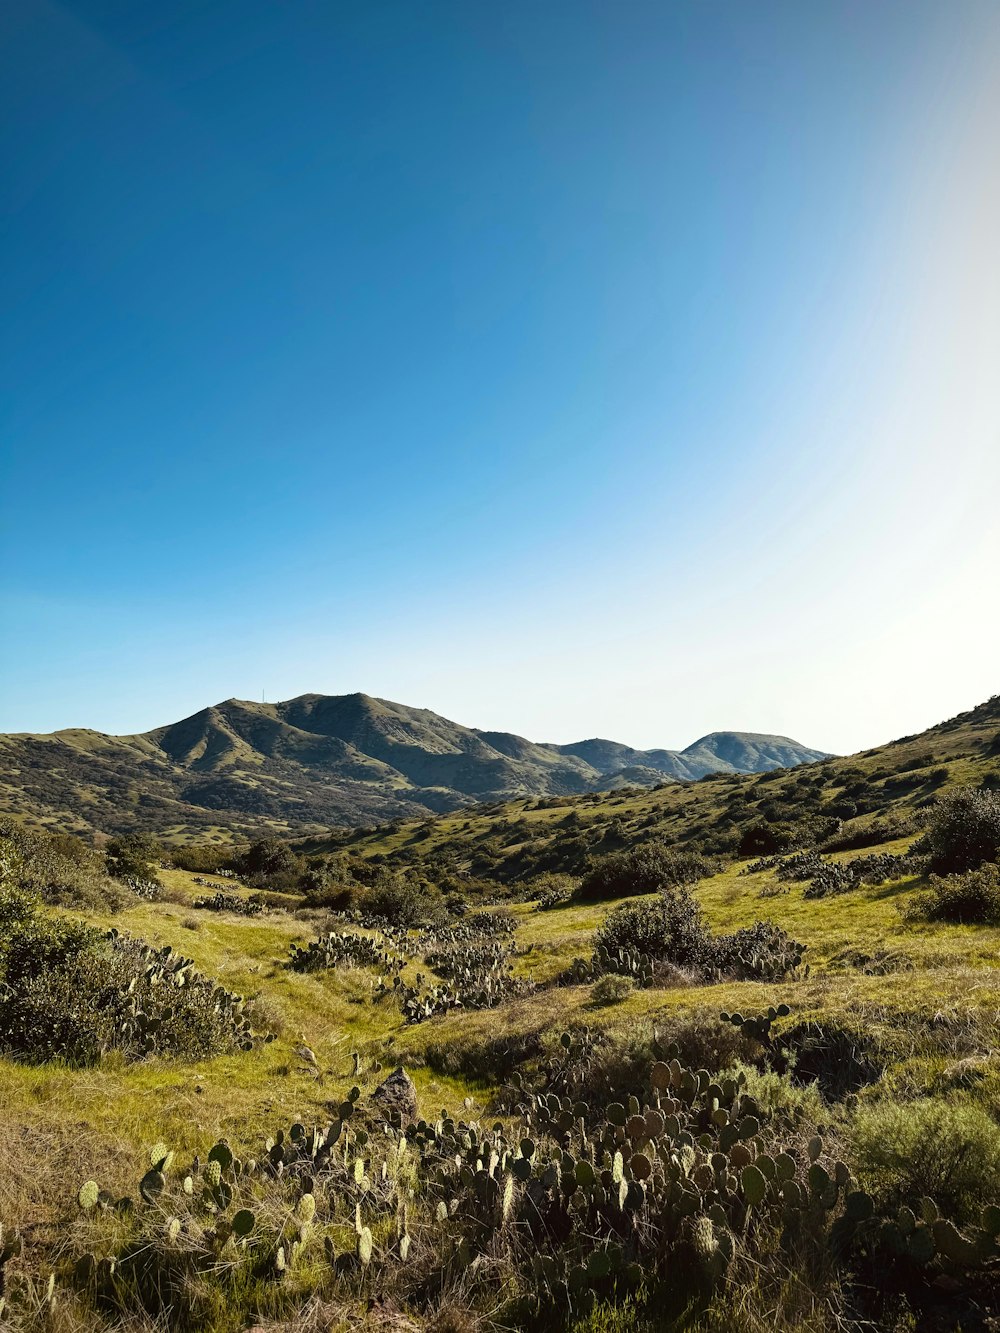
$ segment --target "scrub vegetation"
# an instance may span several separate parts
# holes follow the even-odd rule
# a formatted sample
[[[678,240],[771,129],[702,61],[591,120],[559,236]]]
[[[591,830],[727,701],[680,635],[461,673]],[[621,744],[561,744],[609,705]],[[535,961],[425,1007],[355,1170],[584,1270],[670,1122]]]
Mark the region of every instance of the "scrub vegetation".
[[[770,772],[561,797],[535,797],[290,843],[271,836],[227,847],[131,837],[81,839],[0,825],[0,1325],[25,1331],[359,1329],[448,1331],[507,1329],[646,1330],[992,1330],[1000,1298],[1000,887],[1000,699],[947,723],[864,754]]]

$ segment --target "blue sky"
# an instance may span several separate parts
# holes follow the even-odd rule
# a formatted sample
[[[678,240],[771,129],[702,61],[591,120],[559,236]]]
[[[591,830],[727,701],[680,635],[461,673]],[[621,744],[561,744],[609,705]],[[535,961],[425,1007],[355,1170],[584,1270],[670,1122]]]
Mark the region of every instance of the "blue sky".
[[[938,3],[368,3],[13,0],[0,20],[0,145],[4,218],[1,368],[3,625],[0,730],[143,730],[223,698],[362,690],[550,741],[600,734],[642,745],[682,745],[717,726],[781,732],[842,752],[920,728],[996,692],[1000,387],[1000,8],[991,0]]]

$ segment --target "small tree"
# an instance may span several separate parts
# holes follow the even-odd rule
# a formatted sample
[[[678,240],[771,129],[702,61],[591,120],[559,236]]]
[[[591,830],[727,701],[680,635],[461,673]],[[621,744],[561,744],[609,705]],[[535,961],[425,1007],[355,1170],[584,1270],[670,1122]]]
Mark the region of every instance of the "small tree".
[[[156,863],[161,853],[158,844],[148,834],[132,833],[114,837],[108,842],[105,853],[108,873],[118,880],[143,882],[159,884]]]
[[[776,823],[761,819],[748,826],[742,833],[738,847],[738,851],[741,856],[752,856],[771,855],[788,850],[795,843],[795,832],[788,824]]]
[[[256,887],[291,890],[295,887],[302,868],[301,860],[286,843],[274,838],[266,838],[254,842],[235,861],[236,868],[246,881]]]

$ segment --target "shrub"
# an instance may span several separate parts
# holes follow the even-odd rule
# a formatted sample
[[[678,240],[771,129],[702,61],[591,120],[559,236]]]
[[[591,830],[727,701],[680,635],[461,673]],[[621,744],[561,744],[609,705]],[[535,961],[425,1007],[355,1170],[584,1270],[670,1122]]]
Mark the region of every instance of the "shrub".
[[[100,911],[116,911],[130,899],[125,887],[108,877],[104,858],[80,840],[66,836],[30,833],[10,821],[0,822],[0,882],[17,885],[31,896],[37,896],[48,904],[89,908]]]
[[[804,947],[772,923],[760,922],[729,935],[712,936],[702,911],[689,890],[680,886],[664,890],[655,901],[622,904],[612,910],[594,936],[595,965],[614,966],[614,959],[621,960],[618,971],[645,958],[650,961],[640,966],[640,980],[644,972],[648,982],[649,963],[695,970],[705,975],[738,979],[777,980],[793,972],[801,963]]]
[[[291,891],[295,888],[303,868],[302,861],[286,843],[274,838],[265,838],[254,842],[233,860],[234,867],[244,880],[254,888]]]
[[[538,911],[545,911],[554,910],[568,905],[573,897],[573,890],[565,888],[550,887],[539,892],[535,898]]]
[[[132,1060],[151,1053],[195,1058],[247,1048],[253,1043],[249,1027],[241,1012],[239,999],[191,971],[189,963],[166,950],[155,951],[114,931],[105,934],[81,922],[48,919],[38,914],[36,901],[15,885],[0,886],[0,1050],[34,1064],[58,1057],[73,1065],[93,1065],[106,1051],[119,1050]]]
[[[986,862],[994,862],[1000,859],[1000,793],[972,788],[962,788],[946,795],[937,805],[929,821],[927,841],[931,854],[931,869],[943,873],[974,870]]]
[[[427,918],[429,905],[413,885],[398,877],[388,875],[377,884],[365,892],[361,899],[361,908],[364,913],[384,920],[393,925],[411,926]]]
[[[612,853],[592,863],[579,888],[579,897],[594,900],[651,893],[665,887],[691,884],[716,872],[717,866],[699,854],[675,850],[661,842],[653,841],[624,851]]]
[[[753,856],[770,855],[787,850],[794,845],[796,838],[795,830],[788,824],[772,822],[766,819],[761,819],[748,826],[741,835],[737,850],[740,856]]]
[[[108,843],[105,851],[108,874],[125,883],[153,884],[159,885],[156,864],[160,855],[160,848],[149,835],[135,833],[114,837]]]
[[[574,895],[575,887],[574,882],[570,876],[562,874],[546,873],[534,878],[531,884],[529,898],[537,903],[539,910],[551,910],[568,904]]]
[[[222,870],[230,867],[233,855],[233,848],[207,845],[202,844],[183,847],[172,848],[164,853],[171,866],[188,872],[206,874],[217,874]]]
[[[628,977],[609,973],[599,978],[592,988],[590,998],[593,1005],[600,1007],[605,1007],[623,1002],[633,992],[633,981]]]
[[[677,966],[703,966],[710,953],[710,934],[702,911],[689,890],[683,887],[676,887],[665,891],[654,901],[622,904],[612,910],[594,936],[595,950],[604,950],[611,954],[626,950],[648,955],[652,959],[671,963]]]
[[[306,906],[328,908],[343,913],[358,913],[360,918],[405,927],[445,920],[451,910],[438,886],[413,869],[396,872],[374,860],[347,855],[314,859],[298,879]],[[440,876],[447,882],[455,877]]]
[[[853,1158],[858,1177],[880,1202],[890,1206],[910,1204],[926,1196],[932,1198],[942,1211],[967,1219],[977,1214],[983,1200],[995,1197],[1000,1188],[1000,1130],[990,1116],[973,1104],[948,1102],[930,1097],[906,1105],[884,1102],[859,1112],[852,1129]]]
[[[907,915],[916,919],[946,921],[954,923],[1000,925],[1000,868],[995,865],[983,865],[980,869],[945,877],[931,876],[929,891],[912,900],[907,910]]]
[[[310,870],[303,877],[302,882],[304,905],[313,908],[326,908],[339,912],[347,912],[360,907],[362,888],[356,881],[334,879],[320,871]]]

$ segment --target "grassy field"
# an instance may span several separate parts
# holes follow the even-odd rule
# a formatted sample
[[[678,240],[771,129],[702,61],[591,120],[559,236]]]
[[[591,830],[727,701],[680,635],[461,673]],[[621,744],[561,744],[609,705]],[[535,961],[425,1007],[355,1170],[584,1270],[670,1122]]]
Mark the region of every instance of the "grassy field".
[[[252,919],[190,907],[202,891],[185,871],[163,871],[171,901],[139,904],[126,912],[89,919],[173,948],[194,960],[198,969],[239,994],[257,998],[278,1039],[252,1053],[208,1059],[192,1066],[153,1060],[130,1066],[109,1057],[98,1069],[85,1071],[0,1061],[0,1118],[6,1135],[0,1181],[0,1212],[11,1215],[10,1193],[28,1195],[35,1217],[52,1217],[53,1200],[31,1185],[34,1164],[25,1160],[24,1145],[70,1136],[83,1176],[109,1155],[128,1173],[151,1142],[164,1138],[179,1149],[201,1151],[225,1133],[247,1140],[289,1120],[321,1118],[346,1084],[355,1081],[353,1051],[362,1056],[358,1085],[368,1091],[400,1060],[415,1078],[425,1115],[461,1107],[467,1095],[487,1102],[492,1089],[480,1079],[440,1074],[427,1067],[427,1049],[488,1043],[500,1033],[549,1035],[579,1024],[622,1038],[669,1024],[670,1016],[687,1011],[757,1010],[785,1000],[797,1019],[861,1018],[897,1056],[873,1094],[929,1086],[957,1056],[927,1040],[924,1030],[937,1013],[961,1009],[993,1025],[1000,1010],[1000,928],[906,922],[898,909],[919,884],[912,879],[825,899],[807,900],[803,884],[779,885],[771,872],[741,876],[742,862],[698,886],[697,895],[714,929],[727,932],[763,919],[776,921],[808,946],[809,978],[781,983],[742,982],[640,990],[608,1009],[593,1006],[590,986],[546,987],[576,957],[590,956],[592,935],[608,909],[601,903],[540,911],[531,903],[514,904],[518,974],[538,983],[540,990],[499,1010],[450,1014],[408,1027],[391,999],[371,1000],[372,973],[355,967],[305,975],[287,969],[290,946],[305,944],[326,922],[323,914],[274,912]],[[870,977],[844,959],[850,951],[872,956],[882,949],[902,953],[913,969]],[[975,1086],[973,1095],[989,1102],[1000,1090],[1000,1061]],[[316,1053],[323,1076],[321,1081],[293,1051],[303,1041]],[[896,842],[877,850],[900,851]]]
[[[155,901],[132,899],[119,911],[86,910],[86,920],[190,957],[200,973],[253,1003],[255,1028],[274,1037],[246,1051],[192,1060],[153,1055],[131,1063],[113,1051],[88,1068],[0,1059],[0,1226],[19,1229],[25,1248],[10,1261],[18,1327],[84,1333],[119,1326],[229,1333],[257,1322],[268,1328],[357,1328],[398,1318],[400,1331],[427,1327],[435,1333],[520,1326],[509,1303],[484,1309],[483,1289],[503,1293],[513,1252],[489,1249],[489,1282],[471,1283],[449,1265],[415,1176],[392,1165],[392,1208],[410,1198],[419,1263],[404,1283],[384,1260],[376,1289],[365,1276],[331,1288],[331,1269],[314,1258],[279,1288],[258,1274],[236,1294],[200,1281],[184,1289],[198,1315],[172,1313],[159,1286],[147,1324],[123,1323],[72,1293],[80,1246],[125,1245],[125,1223],[90,1223],[79,1215],[75,1192],[89,1179],[116,1196],[132,1192],[161,1142],[186,1160],[225,1139],[237,1153],[259,1150],[282,1127],[336,1122],[352,1085],[362,1109],[378,1084],[401,1063],[414,1080],[420,1116],[439,1126],[466,1120],[503,1124],[517,1137],[510,1079],[563,1079],[570,1048],[577,1094],[599,1100],[635,1086],[673,1040],[691,1067],[742,1078],[774,1133],[803,1134],[804,1117],[834,1145],[850,1145],[858,1118],[935,1104],[952,1118],[977,1117],[983,1189],[1000,1188],[1000,926],[927,922],[908,909],[928,887],[924,870],[824,898],[719,846],[756,820],[859,836],[864,855],[904,855],[915,841],[923,813],[946,791],[971,782],[989,791],[997,762],[996,701],[954,723],[878,751],[762,778],[717,779],[655,791],[516,803],[325,842],[325,852],[349,851],[406,875],[464,877],[473,916],[491,899],[513,918],[512,965],[526,992],[496,1008],[458,1009],[410,1025],[392,993],[377,995],[374,968],[344,965],[304,973],[288,967],[291,950],[346,922],[295,895],[254,917],[193,906],[207,891],[187,870],[162,869],[163,896]],[[592,955],[595,934],[620,902],[571,900],[545,911],[532,897],[532,875],[559,868],[564,889],[579,859],[652,838],[711,855],[717,868],[692,889],[711,932],[724,936],[760,921],[775,923],[806,947],[805,968],[781,981],[715,981],[679,970],[603,1003],[600,983],[557,984],[569,965]],[[742,1244],[739,1286],[670,1324],[679,1329],[860,1329],[859,1298],[826,1276],[781,1267]],[[788,1004],[774,1031],[818,1041],[831,1067],[813,1086],[808,1064],[771,1074],[772,1055],[718,1018],[721,1011],[757,1014]],[[910,1289],[886,1329],[985,1330],[981,1291],[984,1278],[961,1287],[961,1315],[942,1314],[936,1286],[925,1284],[915,1322],[906,1323]],[[576,1311],[573,1327],[634,1333],[658,1327],[653,1287],[644,1297]],[[394,1234],[386,1209],[372,1223],[377,1244],[392,1252]],[[414,986],[428,965],[418,953],[402,966],[401,982]],[[354,1228],[340,1214],[326,1225],[337,1246]],[[855,847],[823,854],[834,866],[860,855]],[[81,909],[49,906],[47,917],[73,920]],[[858,1057],[859,1076],[841,1088],[837,1079]],[[248,897],[251,891],[227,879],[224,891]],[[211,1244],[192,1222],[191,1245]],[[52,1272],[57,1296],[44,1294]],[[475,1171],[454,1187],[474,1186]]]

